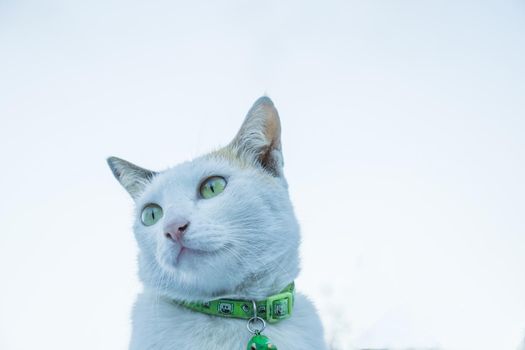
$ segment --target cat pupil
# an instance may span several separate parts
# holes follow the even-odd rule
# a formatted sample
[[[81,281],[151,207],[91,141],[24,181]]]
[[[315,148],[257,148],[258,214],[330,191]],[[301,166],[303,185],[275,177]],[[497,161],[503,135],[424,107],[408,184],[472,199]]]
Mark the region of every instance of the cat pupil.
[[[213,185],[210,185],[210,190],[214,193],[215,192],[214,189]]]

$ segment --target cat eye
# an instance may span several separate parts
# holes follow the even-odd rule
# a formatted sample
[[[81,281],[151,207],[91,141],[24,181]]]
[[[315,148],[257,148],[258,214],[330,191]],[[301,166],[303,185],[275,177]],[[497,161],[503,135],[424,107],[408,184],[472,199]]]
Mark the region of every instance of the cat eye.
[[[158,205],[154,203],[150,203],[144,207],[142,211],[141,218],[142,223],[146,226],[150,226],[156,223],[163,216],[163,212],[162,208]]]
[[[201,184],[200,189],[200,193],[203,199],[208,199],[214,197],[223,192],[226,186],[227,182],[223,177],[217,176],[213,176],[208,178]]]

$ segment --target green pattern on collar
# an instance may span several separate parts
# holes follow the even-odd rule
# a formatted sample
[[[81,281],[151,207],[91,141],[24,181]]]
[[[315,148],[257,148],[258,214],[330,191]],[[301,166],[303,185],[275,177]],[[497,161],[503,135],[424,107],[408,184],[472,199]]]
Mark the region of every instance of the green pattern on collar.
[[[183,302],[173,301],[176,303],[192,310],[210,315],[232,318],[249,319],[254,316],[252,301],[248,300],[220,299],[202,303],[196,302]],[[269,323],[275,323],[279,321],[290,317],[292,312],[294,301],[294,281],[288,285],[279,293],[271,296],[263,300],[256,301],[257,309],[257,315],[265,320]]]

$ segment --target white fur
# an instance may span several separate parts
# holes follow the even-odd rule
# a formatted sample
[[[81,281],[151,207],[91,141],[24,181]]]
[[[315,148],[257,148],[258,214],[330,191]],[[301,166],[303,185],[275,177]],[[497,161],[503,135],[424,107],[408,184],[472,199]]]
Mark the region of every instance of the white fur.
[[[245,349],[251,335],[246,328],[246,320],[230,319],[198,313],[176,305],[173,301],[204,301],[225,297],[250,300],[260,300],[277,293],[297,277],[299,270],[299,229],[289,198],[286,180],[282,175],[282,159],[280,143],[280,127],[277,112],[268,98],[261,98],[255,103],[236,137],[228,147],[159,173],[150,172],[117,158],[108,160],[115,175],[136,201],[134,232],[139,245],[139,274],[144,286],[144,292],[138,297],[133,314],[133,328],[130,350],[163,349]],[[292,318],[268,326],[264,332],[280,350],[325,349],[321,323],[311,302],[298,292]],[[199,194],[200,185],[204,179],[216,175],[224,177],[228,181],[224,192],[210,199],[202,199]],[[166,238],[164,227],[176,220],[188,220],[190,224],[181,241],[184,246],[197,251],[186,251],[180,257],[181,245],[177,242]],[[164,216],[153,226],[144,226],[140,219],[142,208],[149,203],[156,203],[163,208]]]
[[[240,350],[245,350],[250,336],[246,328],[246,320],[220,318],[193,312],[182,307],[175,306],[165,299],[159,299],[151,293],[139,295],[133,314],[133,332],[130,350],[144,350],[148,349],[163,350],[184,349],[200,349],[213,350],[217,349]],[[297,294],[293,316],[289,319],[267,327],[263,333],[269,337],[279,350],[307,350],[311,349],[322,350],[326,349],[323,339],[322,327],[312,304],[303,294]]]

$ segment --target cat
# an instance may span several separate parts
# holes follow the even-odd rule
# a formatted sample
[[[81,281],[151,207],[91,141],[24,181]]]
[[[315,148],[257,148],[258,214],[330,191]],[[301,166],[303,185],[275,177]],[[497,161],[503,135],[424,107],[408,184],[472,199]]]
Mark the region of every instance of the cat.
[[[246,349],[249,340],[253,335],[247,329],[247,320],[210,315],[195,311],[183,305],[184,302],[205,302],[217,299],[262,300],[280,292],[296,278],[299,272],[299,257],[300,229],[289,198],[287,182],[283,174],[283,160],[281,142],[281,126],[278,113],[271,99],[265,96],[258,99],[249,111],[238,133],[226,147],[160,172],[148,170],[116,157],[110,157],[107,161],[115,177],[135,201],[134,233],[139,247],[139,276],[144,286],[143,292],[138,295],[132,314],[132,332],[129,350]],[[296,291],[290,318],[267,325],[263,332],[280,350],[326,349],[321,321],[311,301]]]

